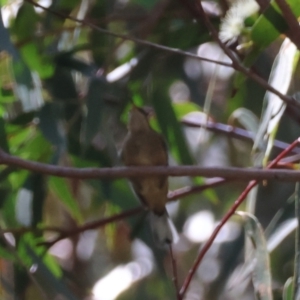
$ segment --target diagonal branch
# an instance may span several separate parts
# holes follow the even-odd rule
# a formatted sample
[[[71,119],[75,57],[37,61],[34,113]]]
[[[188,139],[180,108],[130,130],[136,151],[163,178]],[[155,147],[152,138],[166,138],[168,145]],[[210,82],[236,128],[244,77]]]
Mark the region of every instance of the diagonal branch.
[[[258,180],[252,180],[234,203],[232,207],[228,211],[217,226],[208,240],[204,245],[198,255],[184,282],[180,291],[180,299],[184,299],[183,298],[190,284],[192,279],[196,272],[203,258],[213,243],[216,237],[226,222],[233,216],[237,209],[245,199],[248,194],[252,189],[254,187],[258,184]],[[273,161],[268,164],[267,169],[272,168],[276,166],[280,160],[290,153],[294,147],[295,148],[300,142],[300,139],[297,139],[286,149],[279,154]]]
[[[200,193],[208,189],[216,187],[227,183],[231,181],[230,180],[221,178],[212,178],[207,180],[205,184],[193,186],[186,186],[175,190],[168,193],[168,202],[174,201],[187,196]]]
[[[231,59],[233,68],[238,71],[255,81],[264,88],[270,92],[276,95],[285,102],[289,105],[300,108],[300,103],[296,101],[293,97],[288,96],[281,93],[262,78],[250,70],[243,66],[235,55],[220,39],[217,31],[205,13],[201,1],[195,1],[195,7],[198,13],[198,19],[206,25],[210,32],[213,38],[228,57]],[[189,1],[184,1],[185,3]]]
[[[137,207],[103,219],[93,221],[77,227],[71,230],[66,230],[56,226],[38,227],[30,227],[12,228],[0,229],[0,235],[6,233],[11,233],[18,236],[22,235],[29,232],[37,233],[46,232],[54,232],[59,234],[58,237],[51,241],[42,243],[48,247],[50,247],[60,240],[80,233],[85,231],[102,227],[110,223],[115,222],[128,217],[132,216],[141,212],[147,209],[144,207]],[[205,184],[200,186],[186,187],[182,188],[169,192],[168,197],[169,201],[174,201],[178,199],[195,193],[199,193],[205,190],[222,184],[228,182],[228,180],[225,180],[216,178],[211,180]],[[175,262],[173,260],[172,264]]]
[[[76,235],[85,231],[94,229],[105,226],[109,224],[137,214],[145,210],[147,208],[140,206],[135,208],[134,208],[106,218],[92,222],[90,222],[82,226],[74,228],[75,229],[69,230],[65,230],[59,234],[59,236],[53,240],[48,242],[44,242],[40,245],[44,245],[49,248],[53,245],[59,241],[68,237]]]
[[[227,67],[233,67],[232,63],[228,63],[199,56],[199,55],[191,53],[192,52],[185,51],[178,49],[165,46],[147,41],[142,39],[136,38],[132,36],[116,33],[106,29],[104,29],[92,23],[85,20],[79,19],[72,16],[61,13],[50,8],[48,8],[32,0],[24,0],[31,4],[55,15],[61,18],[68,19],[83,25],[94,29],[101,33],[125,40],[129,40],[141,45],[168,52],[171,53],[188,57],[197,59],[203,61],[213,63]]]
[[[247,76],[255,81],[264,88],[269,91],[276,95],[289,105],[300,108],[300,103],[296,101],[293,97],[288,96],[281,93],[276,89],[270,85],[262,78],[250,70],[244,67],[239,61],[233,53],[228,49],[224,43],[220,40],[217,32],[208,18],[205,13],[200,1],[195,4],[197,8],[200,16],[203,20],[210,31],[213,37],[227,56],[231,59],[232,63],[228,63],[210,59],[204,57],[200,57],[196,54],[165,46],[157,44],[130,36],[116,33],[110,31],[102,28],[96,25],[85,20],[81,20],[76,18],[72,16],[66,15],[41,5],[37,3],[32,0],[24,0],[33,5],[51,13],[59,17],[63,18],[67,18],[76,22],[94,29],[99,32],[123,39],[124,40],[130,40],[138,44],[154,48],[160,50],[175,54],[182,55],[188,57],[221,65],[228,67],[231,67]]]

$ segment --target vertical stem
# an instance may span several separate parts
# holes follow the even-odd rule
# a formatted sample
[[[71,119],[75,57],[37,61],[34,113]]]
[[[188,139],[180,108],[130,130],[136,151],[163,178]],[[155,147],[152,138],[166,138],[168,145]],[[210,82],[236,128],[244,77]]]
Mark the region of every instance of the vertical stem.
[[[295,188],[295,215],[298,221],[298,226],[296,230],[295,237],[295,254],[294,275],[294,299],[299,300],[300,298],[300,288],[299,290],[300,282],[300,244],[299,246],[300,240],[300,235],[299,231],[300,221],[300,204],[299,206],[300,199],[300,195],[299,182],[297,182]]]
[[[172,279],[175,287],[176,295],[177,300],[180,300],[181,298],[179,293],[179,289],[177,273],[177,267],[176,262],[173,251],[172,246],[172,244],[169,244],[169,250],[171,258],[172,265],[172,269],[173,277]]]

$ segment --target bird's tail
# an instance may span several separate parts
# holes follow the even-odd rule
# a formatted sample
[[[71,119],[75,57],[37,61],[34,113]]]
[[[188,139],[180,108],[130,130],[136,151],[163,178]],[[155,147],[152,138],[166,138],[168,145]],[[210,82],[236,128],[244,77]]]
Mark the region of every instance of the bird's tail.
[[[166,210],[162,215],[155,214],[155,213],[151,211],[150,214],[150,223],[152,230],[153,236],[155,241],[158,245],[162,246],[166,244],[175,243],[178,239],[178,234],[176,229],[172,221],[169,217],[169,216]]]

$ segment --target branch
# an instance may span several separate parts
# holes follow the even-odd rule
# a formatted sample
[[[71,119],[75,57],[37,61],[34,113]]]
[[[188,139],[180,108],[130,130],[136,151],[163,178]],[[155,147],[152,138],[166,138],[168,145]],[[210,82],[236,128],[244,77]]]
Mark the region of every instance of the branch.
[[[213,178],[209,180],[204,184],[202,185],[193,186],[189,186],[183,187],[173,191],[168,192],[168,202],[174,201],[179,199],[180,198],[188,196],[194,194],[203,192],[204,190],[219,186],[229,182],[231,180],[220,178]]]
[[[118,221],[123,219],[137,214],[145,210],[146,208],[142,206],[140,206],[112,216],[99,220],[93,221],[95,222],[90,222],[82,226],[77,227],[71,230],[65,230],[59,234],[59,236],[51,241],[47,242],[43,242],[39,245],[43,245],[49,248],[53,245],[59,241],[68,237],[76,235],[85,231],[94,229],[105,226],[113,222]]]
[[[297,46],[298,50],[300,50],[300,28],[299,23],[297,19],[293,13],[290,7],[285,0],[275,0],[278,6],[282,12],[283,16],[289,27],[289,29],[286,33],[286,34],[295,45]]]
[[[244,200],[253,187],[254,187],[258,184],[258,180],[252,180],[238,198],[233,205],[225,215],[217,226],[208,240],[204,245],[197,257],[184,282],[180,291],[180,299],[184,299],[183,298],[190,284],[192,279],[198,268],[203,258],[213,243],[216,237],[222,228],[225,224],[234,214],[236,210]],[[300,143],[300,139],[297,139],[286,149],[279,154],[272,162],[270,162],[267,168],[272,168],[277,165],[280,160],[288,154]]]
[[[209,30],[213,38],[228,57],[231,59],[233,68],[238,71],[260,84],[263,88],[276,95],[285,102],[289,105],[291,105],[295,107],[300,108],[300,103],[296,101],[293,97],[288,96],[281,93],[262,78],[248,69],[243,66],[232,51],[220,40],[218,33],[204,11],[201,1],[196,1],[195,4],[197,10],[199,14],[198,19],[203,22]]]
[[[234,204],[225,215],[215,229],[207,241],[202,248],[192,267],[189,272],[188,275],[185,280],[180,291],[181,299],[182,299],[188,288],[194,275],[200,264],[205,255],[213,243],[218,234],[227,221],[233,216],[235,212],[240,205],[244,200],[252,188],[256,186],[258,182],[256,181],[251,181],[246,188],[234,203]]]
[[[59,17],[69,19],[94,29],[102,33],[126,40],[130,40],[138,44],[154,48],[160,50],[175,54],[182,55],[188,57],[221,65],[228,67],[231,67],[247,76],[255,81],[264,88],[269,91],[276,95],[289,105],[300,108],[300,103],[295,100],[294,98],[283,94],[269,84],[269,83],[259,76],[243,66],[236,57],[226,45],[220,40],[217,32],[208,18],[205,13],[203,9],[202,5],[200,1],[196,3],[198,9],[201,17],[210,31],[213,37],[227,56],[231,59],[232,63],[228,63],[210,59],[193,54],[189,52],[157,44],[130,36],[116,33],[110,31],[102,28],[87,21],[78,19],[74,17],[61,13],[41,5],[37,3],[32,0],[24,0],[33,5],[51,13]]]
[[[74,17],[61,13],[41,5],[37,3],[32,0],[24,0],[33,5],[51,13],[59,17],[69,19],[94,29],[99,32],[126,40],[130,40],[136,43],[153,48],[171,53],[193,58],[200,60],[218,64],[228,67],[231,67],[247,76],[255,81],[267,90],[275,94],[276,95],[289,105],[296,106],[294,107],[300,108],[300,103],[295,100],[294,98],[283,94],[270,85],[262,78],[248,69],[243,66],[236,57],[226,45],[220,40],[217,32],[208,18],[205,13],[203,9],[202,5],[200,1],[196,4],[199,11],[201,17],[210,31],[213,37],[227,56],[231,59],[232,63],[228,63],[210,59],[193,54],[189,52],[157,44],[130,36],[116,33],[110,31],[102,28],[87,21],[78,19]]]
[[[209,178],[220,177],[224,179],[244,181],[254,180],[269,180],[274,179],[284,181],[295,182],[300,180],[300,171],[278,169],[270,170],[254,168],[220,167],[179,166],[173,167],[164,166],[142,167],[125,167],[103,168],[77,168],[56,166],[48,164],[24,160],[6,153],[0,149],[0,165],[7,165],[24,169],[33,172],[48,175],[63,177],[82,179],[110,179],[125,178],[145,176],[155,176],[160,175],[176,177],[185,176],[195,177],[200,176]]]
[[[167,52],[192,58],[199,60],[208,62],[213,63],[227,67],[233,67],[232,63],[228,63],[199,56],[199,55],[189,52],[174,48],[169,47],[154,43],[127,35],[116,33],[102,28],[96,25],[85,20],[75,18],[75,17],[61,13],[50,8],[48,8],[35,2],[32,0],[24,0],[33,5],[64,19],[68,19],[83,25],[87,26],[96,30],[99,32],[124,40],[129,40],[134,42],[134,43],[149,47]]]
[[[59,234],[59,236],[53,240],[49,242],[44,242],[40,244],[50,247],[54,244],[60,240],[70,236],[78,234],[84,231],[93,229],[104,226],[108,224],[133,215],[138,213],[146,209],[145,207],[138,207],[133,209],[117,214],[107,218],[94,221],[75,228],[71,230],[66,230],[56,226],[38,227],[30,227],[12,228],[0,229],[0,235],[3,235],[5,233],[11,233],[15,235],[22,235],[29,232],[38,233],[46,232],[47,231],[51,232],[55,232]],[[186,187],[182,188],[169,192],[168,197],[168,201],[174,201],[180,198],[187,196],[191,194],[202,192],[206,189],[214,187],[228,182],[228,180],[221,179],[217,178],[214,178],[202,186]],[[176,272],[176,264],[174,270],[174,265],[176,263],[173,256],[172,258],[173,271]],[[174,254],[170,252],[171,256]],[[172,251],[172,249],[169,250]]]
[[[197,121],[192,120],[192,121],[184,118],[181,122],[183,124],[187,126],[201,128],[205,128],[211,132],[225,134],[231,137],[251,142],[253,142],[255,135],[248,131],[241,128],[231,126],[226,124],[208,121],[207,123],[203,124],[203,122]],[[279,149],[282,150],[286,149],[289,145],[289,144],[275,139],[274,143],[274,147]],[[292,153],[299,154],[300,152],[300,148],[298,147],[297,147],[292,150]]]

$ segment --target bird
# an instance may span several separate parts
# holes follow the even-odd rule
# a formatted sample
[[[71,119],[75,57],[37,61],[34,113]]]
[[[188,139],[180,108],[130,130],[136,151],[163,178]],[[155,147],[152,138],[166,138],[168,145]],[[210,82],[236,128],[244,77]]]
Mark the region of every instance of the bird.
[[[125,166],[134,166],[138,167],[151,166],[168,166],[168,150],[163,136],[151,128],[148,119],[147,113],[140,107],[133,105],[129,113],[128,124],[128,132],[125,138],[121,152],[121,160]],[[174,225],[169,217],[166,208],[166,204],[168,200],[168,177],[164,175],[154,175],[156,176],[138,177],[132,177],[130,180],[133,190],[143,205],[149,209],[149,218],[154,240],[159,246],[176,242],[178,235]]]

